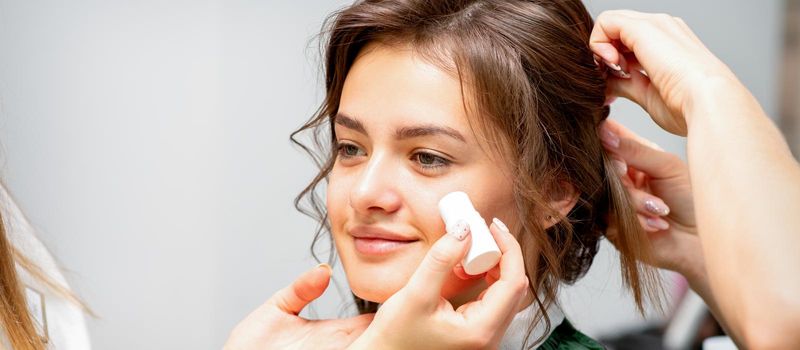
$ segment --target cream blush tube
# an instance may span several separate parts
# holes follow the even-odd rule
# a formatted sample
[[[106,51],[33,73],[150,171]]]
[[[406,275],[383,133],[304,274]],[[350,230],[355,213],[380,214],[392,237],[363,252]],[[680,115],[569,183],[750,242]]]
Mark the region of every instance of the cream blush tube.
[[[470,275],[477,275],[485,272],[489,270],[499,262],[501,255],[500,250],[493,238],[485,221],[475,209],[467,194],[464,192],[457,191],[445,195],[438,203],[439,211],[448,231],[450,231],[459,221],[463,220],[469,227],[471,231],[471,246],[462,263],[465,272]]]

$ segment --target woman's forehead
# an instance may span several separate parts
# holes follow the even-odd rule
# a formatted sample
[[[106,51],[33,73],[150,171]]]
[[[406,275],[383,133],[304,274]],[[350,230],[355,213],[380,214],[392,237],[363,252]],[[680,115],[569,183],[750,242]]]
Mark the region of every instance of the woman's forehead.
[[[371,44],[360,53],[349,71],[345,81],[340,101],[339,110],[342,114],[354,117],[360,121],[368,128],[378,124],[395,127],[411,124],[437,124],[450,127],[465,134],[471,134],[465,104],[467,96],[462,93],[462,86],[458,78],[428,61],[406,46]]]

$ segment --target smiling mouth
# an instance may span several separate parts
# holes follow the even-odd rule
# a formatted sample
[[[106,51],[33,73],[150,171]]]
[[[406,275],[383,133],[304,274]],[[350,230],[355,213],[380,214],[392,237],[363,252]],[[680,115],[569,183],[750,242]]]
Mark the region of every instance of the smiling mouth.
[[[359,237],[354,237],[355,250],[364,255],[386,255],[406,248],[414,243],[418,242],[418,240],[393,240],[381,238]]]

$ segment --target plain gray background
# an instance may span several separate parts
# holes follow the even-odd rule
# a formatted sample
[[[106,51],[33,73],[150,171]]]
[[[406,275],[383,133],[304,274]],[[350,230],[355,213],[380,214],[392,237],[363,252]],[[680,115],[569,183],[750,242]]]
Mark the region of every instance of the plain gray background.
[[[288,142],[288,134],[313,113],[322,96],[318,68],[318,50],[314,37],[326,15],[350,1],[214,1],[0,0],[0,139],[2,143],[3,177],[65,270],[75,289],[101,317],[88,321],[95,349],[214,349],[222,346],[231,328],[251,310],[314,263],[309,251],[315,223],[293,210],[292,199],[315,173],[310,160]],[[652,12],[666,12],[683,18],[718,56],[730,65],[771,114],[775,116],[782,1],[607,1],[586,1],[594,16],[604,9],[627,8]],[[621,292],[614,254],[605,244],[590,274],[563,296],[568,315],[591,336],[605,335],[643,324],[628,296]],[[614,105],[612,115],[672,152],[684,154],[684,140],[661,133],[638,108],[622,100]],[[318,316],[333,317],[344,308],[342,296],[332,291],[316,307]]]

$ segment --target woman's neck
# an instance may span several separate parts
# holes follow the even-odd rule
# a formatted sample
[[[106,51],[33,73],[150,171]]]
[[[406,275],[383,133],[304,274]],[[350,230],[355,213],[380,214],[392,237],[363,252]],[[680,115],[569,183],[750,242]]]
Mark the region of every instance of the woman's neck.
[[[461,306],[469,302],[477,300],[481,293],[487,289],[488,287],[484,279],[481,280],[448,300],[455,310]],[[533,301],[533,295],[529,290],[524,299],[524,300],[515,312],[520,312],[529,306]]]

